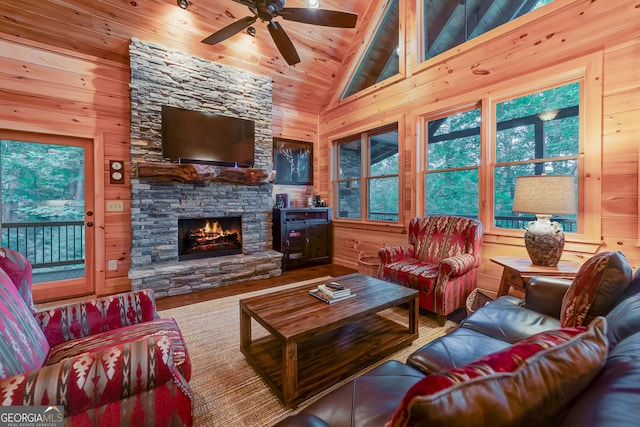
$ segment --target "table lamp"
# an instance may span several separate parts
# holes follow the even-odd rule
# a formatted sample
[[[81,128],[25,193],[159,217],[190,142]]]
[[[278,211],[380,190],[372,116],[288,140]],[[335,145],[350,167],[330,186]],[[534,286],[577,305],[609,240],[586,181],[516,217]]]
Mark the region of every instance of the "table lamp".
[[[565,240],[562,227],[559,223],[550,221],[551,215],[572,215],[577,213],[575,192],[574,177],[569,175],[537,175],[533,176],[520,176],[516,178],[516,185],[512,212],[535,214],[537,220],[529,222],[524,235],[526,249],[533,264],[543,266],[556,266],[561,258]]]

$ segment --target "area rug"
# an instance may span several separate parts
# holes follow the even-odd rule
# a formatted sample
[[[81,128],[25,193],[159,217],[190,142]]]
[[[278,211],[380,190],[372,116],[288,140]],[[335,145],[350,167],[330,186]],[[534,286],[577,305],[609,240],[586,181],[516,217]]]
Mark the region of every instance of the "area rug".
[[[194,393],[194,404],[193,413],[195,426],[226,426],[251,427],[269,426],[304,407],[349,380],[344,381],[324,392],[300,404],[296,410],[287,410],[247,363],[240,351],[239,336],[239,300],[245,298],[292,287],[315,284],[332,279],[328,276],[315,279],[199,303],[159,312],[162,317],[174,317],[182,332],[192,361],[192,375],[190,384]],[[439,326],[435,318],[421,313],[419,320],[419,338],[410,346],[395,353],[386,360],[393,359],[404,362],[409,354],[428,342],[457,327],[456,323],[448,321],[443,328]],[[406,324],[407,314],[404,308],[392,308],[380,313],[398,322]],[[254,321],[252,327],[254,337],[267,332]],[[373,368],[384,361],[380,361],[367,369]],[[353,374],[352,379],[362,372]]]

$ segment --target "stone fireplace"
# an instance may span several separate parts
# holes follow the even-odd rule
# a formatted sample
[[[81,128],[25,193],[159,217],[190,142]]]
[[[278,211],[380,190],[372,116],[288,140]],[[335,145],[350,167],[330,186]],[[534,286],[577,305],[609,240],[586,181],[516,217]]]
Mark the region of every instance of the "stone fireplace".
[[[184,182],[134,176],[131,181],[132,201],[131,214],[132,242],[130,278],[133,290],[152,288],[157,298],[228,285],[244,281],[280,275],[282,254],[272,250],[272,228],[273,184],[268,182],[255,185],[233,182]],[[255,124],[255,168],[272,171],[271,102],[271,81],[267,78],[184,54],[161,46],[132,39],[130,46],[131,78],[131,159],[134,172],[139,162],[169,163],[162,159],[161,144],[161,107],[165,105],[220,114],[252,120]],[[235,230],[240,240],[240,248],[224,248],[214,257],[203,258],[201,253],[182,254],[180,246],[187,232],[183,229],[188,221],[196,228],[206,227],[213,220]],[[200,249],[207,246],[223,246],[222,241],[210,242],[205,238],[201,242]],[[226,223],[229,218],[241,219],[234,225]]]

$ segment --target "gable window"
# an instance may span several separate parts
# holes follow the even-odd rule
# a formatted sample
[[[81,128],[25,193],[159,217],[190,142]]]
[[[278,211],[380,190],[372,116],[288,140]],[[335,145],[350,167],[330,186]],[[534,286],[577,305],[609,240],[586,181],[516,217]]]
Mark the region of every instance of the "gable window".
[[[422,0],[422,38],[421,61],[426,60],[457,46],[514,19],[553,1],[550,0]]]
[[[399,0],[390,0],[378,27],[369,44],[365,53],[347,87],[343,95],[343,99],[363,90],[399,73],[400,70],[399,49]]]
[[[479,182],[479,170],[481,157],[480,142],[481,111],[479,107],[471,110],[428,121],[426,127],[426,138],[427,144],[425,168],[423,175],[425,194],[425,215],[446,214],[478,218]]]
[[[399,169],[398,124],[394,124],[345,138],[336,142],[337,170],[335,174],[337,179],[333,182],[337,199],[337,218],[397,222],[399,218]]]

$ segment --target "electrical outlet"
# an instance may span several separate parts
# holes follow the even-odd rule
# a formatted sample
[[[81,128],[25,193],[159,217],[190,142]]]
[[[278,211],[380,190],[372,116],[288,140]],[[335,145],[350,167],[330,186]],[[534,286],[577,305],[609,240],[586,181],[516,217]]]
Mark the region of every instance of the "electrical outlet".
[[[111,212],[120,212],[124,211],[124,202],[122,201],[107,201],[106,204],[106,211]]]
[[[113,271],[118,269],[118,261],[116,260],[109,260],[108,263],[108,270]]]

